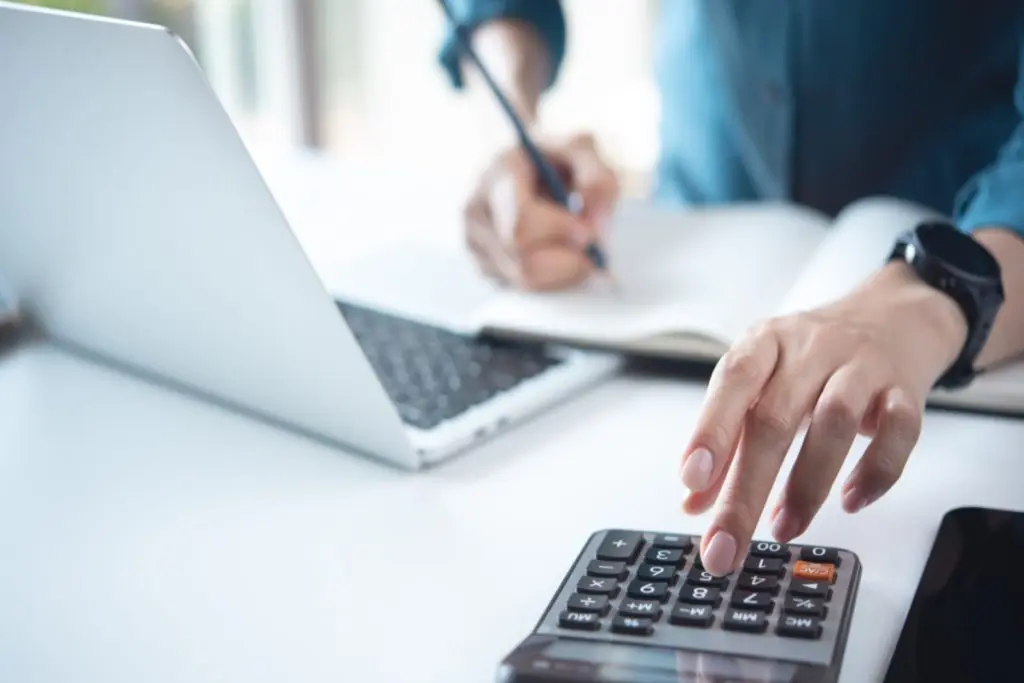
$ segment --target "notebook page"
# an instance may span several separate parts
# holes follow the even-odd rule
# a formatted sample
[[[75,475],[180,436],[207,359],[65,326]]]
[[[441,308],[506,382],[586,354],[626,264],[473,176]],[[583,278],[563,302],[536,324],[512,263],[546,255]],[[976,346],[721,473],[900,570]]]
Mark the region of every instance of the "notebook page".
[[[805,267],[793,288],[786,296],[776,314],[789,314],[821,306],[847,294],[874,271],[884,264],[898,235],[924,219],[937,216],[924,208],[901,200],[886,198],[872,198],[857,202],[838,215],[829,234]]]
[[[622,345],[660,334],[700,334],[728,342],[755,319],[768,314],[781,300],[826,233],[827,223],[819,214],[783,204],[755,204],[676,211],[635,204],[622,207],[611,230],[608,256],[618,287],[613,291],[597,278],[574,290],[548,293],[506,292],[479,311],[480,326],[543,337]]]

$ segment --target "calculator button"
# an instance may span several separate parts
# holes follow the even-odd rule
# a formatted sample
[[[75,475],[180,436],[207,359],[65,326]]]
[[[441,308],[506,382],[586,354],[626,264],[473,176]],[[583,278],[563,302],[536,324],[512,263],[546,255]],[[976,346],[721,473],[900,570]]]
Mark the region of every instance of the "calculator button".
[[[564,628],[579,630],[598,630],[600,627],[600,619],[598,614],[591,612],[583,612],[563,611],[559,617],[559,625]]]
[[[835,581],[836,571],[835,566],[830,564],[817,563],[802,561],[797,561],[793,567],[793,578],[814,581],[822,581],[830,584]]]
[[[607,577],[619,580],[625,579],[628,573],[624,562],[606,562],[594,560],[590,562],[586,573],[590,576],[601,577]]]
[[[760,633],[767,629],[768,619],[764,612],[741,609],[728,609],[725,614],[722,625],[723,629]]]
[[[824,601],[818,598],[810,598],[791,595],[787,595],[785,600],[783,609],[784,613],[789,614],[816,617],[824,617],[826,613],[826,609],[824,605]]]
[[[610,531],[605,537],[597,552],[597,560],[622,561],[631,564],[635,561],[641,549],[643,542],[642,534],[638,532],[626,531]]]
[[[772,576],[744,573],[738,579],[737,587],[742,590],[760,592],[764,592],[773,595],[777,594],[779,587],[779,581],[777,577]]]
[[[781,636],[812,639],[817,639],[821,637],[823,630],[819,620],[812,617],[789,615],[785,615],[779,622],[776,631]]]
[[[812,562],[832,564],[836,566],[840,566],[840,557],[837,548],[820,547],[803,547],[801,553],[801,560]]]
[[[618,592],[619,586],[618,582],[611,578],[583,577],[577,582],[577,591],[581,593],[606,595],[613,598]]]
[[[650,635],[653,631],[653,622],[650,618],[621,616],[616,616],[612,622],[612,631],[620,633],[635,635]]]
[[[652,545],[657,548],[668,548],[679,549],[685,553],[690,551],[693,546],[692,539],[688,536],[668,534],[658,534],[653,540]]]
[[[626,616],[633,616],[646,617],[655,620],[661,617],[662,609],[660,603],[652,600],[623,600],[619,606],[618,614]]]
[[[663,582],[634,580],[629,585],[627,591],[627,595],[632,598],[654,600],[664,602],[668,595],[668,586]]]
[[[696,571],[690,573],[687,579],[687,583],[694,585],[715,586],[713,587],[725,588],[728,584],[728,578],[715,576],[705,571]]]
[[[744,565],[744,570],[751,573],[781,576],[784,574],[784,563],[782,559],[753,556],[748,556]]]
[[[790,559],[790,551],[787,546],[776,542],[756,541],[751,543],[749,555],[754,556],[781,559],[785,561]]]
[[[646,554],[645,561],[651,564],[662,564],[676,566],[681,566],[683,562],[684,551],[680,549],[666,548],[656,548],[652,547]]]
[[[715,607],[719,605],[720,601],[721,589],[710,586],[686,585],[680,589],[678,598],[680,602],[695,604],[706,604]]]
[[[828,584],[822,581],[814,581],[792,580],[787,591],[791,594],[809,597],[817,597],[827,599],[829,592]]]
[[[674,583],[678,571],[673,566],[644,564],[639,567],[636,574],[637,579],[641,579],[647,581],[660,581]]]
[[[570,610],[586,612],[593,612],[603,616],[608,613],[610,604],[608,597],[603,595],[587,595],[578,593],[571,596],[567,602],[567,606]]]
[[[733,594],[730,605],[733,607],[746,610],[756,610],[771,613],[774,603],[771,596],[766,593],[738,591]]]
[[[714,617],[713,608],[709,605],[698,605],[679,603],[675,605],[670,614],[669,621],[673,624],[685,626],[704,627],[708,627],[713,623]]]

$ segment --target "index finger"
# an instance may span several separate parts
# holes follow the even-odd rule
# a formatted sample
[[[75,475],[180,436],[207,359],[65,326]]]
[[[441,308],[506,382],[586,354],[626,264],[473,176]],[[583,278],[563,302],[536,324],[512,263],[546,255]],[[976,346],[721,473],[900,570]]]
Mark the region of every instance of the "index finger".
[[[734,454],[747,414],[774,371],[779,358],[779,341],[777,336],[769,331],[758,331],[748,335],[729,350],[716,365],[709,382],[709,388],[690,443],[680,467],[680,476],[685,486],[693,492],[709,490],[727,468]]]

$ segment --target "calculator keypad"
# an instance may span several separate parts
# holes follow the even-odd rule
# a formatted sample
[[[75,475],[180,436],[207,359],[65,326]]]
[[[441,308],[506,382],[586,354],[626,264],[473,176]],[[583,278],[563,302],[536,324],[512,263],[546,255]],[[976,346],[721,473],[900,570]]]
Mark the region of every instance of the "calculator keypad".
[[[659,643],[671,646],[704,648],[763,656],[790,656],[807,661],[829,662],[842,615],[851,593],[854,570],[860,571],[855,556],[835,548],[791,545],[754,540],[738,570],[725,577],[714,576],[705,571],[699,559],[699,538],[681,535],[612,530],[596,535],[580,558],[571,582],[553,604],[547,632],[576,633],[579,637]]]

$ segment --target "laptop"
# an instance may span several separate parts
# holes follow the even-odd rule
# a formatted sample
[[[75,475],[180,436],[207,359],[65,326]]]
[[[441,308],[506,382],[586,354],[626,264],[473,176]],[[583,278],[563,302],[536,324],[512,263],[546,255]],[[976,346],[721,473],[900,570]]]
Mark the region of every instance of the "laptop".
[[[617,372],[620,360],[606,353],[486,339],[331,295],[305,253],[189,49],[164,27],[0,3],[0,238],[0,268],[30,322],[58,345],[352,451],[414,471],[444,461]]]

